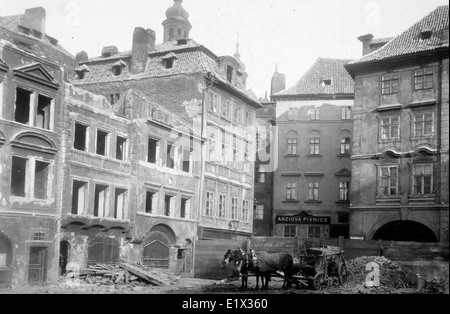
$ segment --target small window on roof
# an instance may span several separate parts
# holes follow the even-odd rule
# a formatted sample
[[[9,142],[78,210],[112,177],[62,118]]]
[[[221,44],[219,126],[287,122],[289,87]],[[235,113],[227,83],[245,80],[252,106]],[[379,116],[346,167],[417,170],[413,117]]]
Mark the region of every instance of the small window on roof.
[[[165,59],[163,63],[165,68],[167,69],[171,69],[172,68],[174,63],[174,59]]]
[[[122,67],[118,66],[114,66],[113,68],[113,72],[115,76],[118,76],[122,74]]]
[[[431,38],[432,32],[433,31],[428,30],[426,31],[422,31],[420,35],[420,37],[423,41],[424,40]]]
[[[332,80],[330,79],[324,79],[326,80],[322,80],[322,85],[325,86],[331,86],[332,84]]]

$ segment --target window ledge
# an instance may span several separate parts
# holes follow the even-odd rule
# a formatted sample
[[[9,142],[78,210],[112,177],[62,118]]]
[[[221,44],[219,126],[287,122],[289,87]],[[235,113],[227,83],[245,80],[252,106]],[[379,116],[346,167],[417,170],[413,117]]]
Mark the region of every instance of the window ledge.
[[[418,140],[427,140],[436,138],[436,135],[434,134],[430,135],[418,136],[411,136],[411,140],[417,141]]]
[[[282,202],[282,203],[289,204],[295,204],[300,202],[297,200],[285,200],[283,201]]]
[[[395,204],[399,205],[401,201],[401,198],[399,197],[386,197],[382,198],[378,197],[380,198],[376,198],[376,203],[379,205],[384,205],[382,204],[389,205]]]
[[[352,154],[338,154],[337,156],[341,158],[344,157],[349,157],[350,159],[351,155]]]
[[[304,202],[304,203],[311,204],[320,204],[323,202],[319,200],[307,200],[305,201]]]
[[[308,158],[319,158],[323,156],[320,154],[315,155],[317,154],[309,154],[305,156]]]
[[[433,106],[437,104],[437,101],[432,99],[428,100],[425,100],[415,101],[408,104],[408,107],[414,108],[416,107]]]
[[[287,158],[297,158],[301,157],[297,154],[288,154],[283,157]]]
[[[376,108],[375,111],[380,112],[395,110],[399,110],[403,108],[402,104],[392,104],[390,105],[382,105]]]

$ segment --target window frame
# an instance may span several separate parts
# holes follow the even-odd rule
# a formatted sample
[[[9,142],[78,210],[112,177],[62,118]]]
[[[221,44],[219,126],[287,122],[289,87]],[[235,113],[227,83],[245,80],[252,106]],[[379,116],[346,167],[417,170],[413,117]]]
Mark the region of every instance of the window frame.
[[[400,132],[401,128],[400,121],[400,117],[401,116],[398,115],[394,116],[381,116],[380,119],[380,131],[379,131],[381,141],[397,141],[401,139]],[[393,127],[397,128],[396,136],[393,136]],[[383,123],[385,119],[389,119],[389,123],[387,124]],[[396,120],[396,124],[392,124],[394,120]]]
[[[309,141],[309,155],[312,156],[319,156],[320,154],[320,145],[321,137],[319,136],[310,136]]]
[[[297,182],[286,182],[286,201],[297,201]]]
[[[433,136],[435,135],[435,112],[433,111],[418,111],[413,113],[413,131],[414,137],[421,138]],[[430,115],[431,113],[431,129],[430,133],[425,133],[427,120],[425,118],[426,115]],[[417,127],[420,123],[421,125],[421,130],[422,134],[418,135],[418,127]],[[422,120],[421,121],[417,121],[418,116],[421,116]]]
[[[412,164],[412,194],[416,196],[420,195],[425,196],[434,194],[433,191],[434,185],[433,187],[434,173],[434,163],[422,163],[418,164]],[[425,193],[425,186],[426,188],[425,179],[427,177],[429,177],[429,193]],[[430,167],[430,173],[429,175],[425,174],[425,167]],[[419,167],[423,168],[422,169],[422,173],[418,174],[416,173],[416,169]],[[417,180],[419,176],[420,178],[420,185],[417,184]],[[418,193],[417,188],[419,185],[421,189],[420,193]]]
[[[343,180],[339,181],[339,201],[346,202],[350,200],[350,182],[348,181],[341,181]]]
[[[418,69],[414,70],[414,90],[417,91],[422,90],[433,89],[434,87],[434,67],[425,67]],[[421,79],[421,82],[418,82],[418,79]],[[431,83],[431,86],[427,85]]]
[[[288,238],[292,238],[296,237],[297,233],[297,226],[295,225],[285,225],[283,229],[283,237]]]
[[[391,164],[389,165],[379,165],[378,168],[378,196],[381,198],[399,197],[399,178],[400,176],[399,171],[399,167],[400,166]],[[392,182],[390,177],[392,176],[391,171],[391,169],[396,169],[396,175],[395,179],[396,179],[395,185],[391,185]],[[383,177],[383,169],[387,169],[387,175]],[[384,180],[388,180],[388,185],[384,185]],[[382,189],[387,189],[388,193],[384,193]],[[391,193],[391,189],[395,189],[395,193]]]
[[[389,73],[387,74],[381,75],[381,94],[383,95],[387,95],[399,93],[400,73]]]
[[[318,202],[319,200],[319,198],[320,186],[318,181],[309,181],[308,184],[308,196],[307,200],[311,202]]]

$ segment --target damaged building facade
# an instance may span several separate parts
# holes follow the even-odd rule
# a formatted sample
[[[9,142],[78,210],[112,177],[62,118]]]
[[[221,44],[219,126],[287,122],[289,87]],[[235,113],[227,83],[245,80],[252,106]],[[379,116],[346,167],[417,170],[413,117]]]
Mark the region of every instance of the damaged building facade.
[[[254,125],[256,117],[256,109],[261,108],[260,103],[249,95],[246,89],[247,74],[238,49],[234,56],[219,57],[202,45],[189,38],[190,25],[188,19],[189,15],[183,8],[180,1],[174,1],[174,5],[166,11],[167,19],[163,22],[165,35],[163,44],[155,44],[155,31],[138,27],[133,34],[132,50],[128,52],[119,52],[117,48],[112,46],[104,48],[101,56],[89,59],[82,52],[78,56],[79,66],[77,79],[73,80],[74,85],[105,97],[113,104],[122,100],[131,88],[171,112],[176,113],[192,131],[187,135],[201,140],[200,153],[195,156],[194,173],[189,173],[189,178],[199,176],[200,184],[195,191],[194,186],[182,196],[176,196],[177,204],[193,193],[201,196],[201,201],[193,213],[193,218],[198,220],[198,238],[225,238],[246,237],[252,233],[253,209],[254,162],[253,161],[255,140]],[[148,141],[142,144],[142,151],[148,151],[156,144],[160,160],[156,165],[157,170],[166,171],[169,163],[166,157],[168,150],[174,145],[155,134],[153,141]],[[181,158],[188,158],[194,148],[188,146],[176,154]],[[149,219],[144,229],[147,233],[152,227],[155,220]],[[168,232],[173,234],[178,239],[178,230],[167,226]],[[168,197],[174,193],[166,190],[168,196],[160,197]]]
[[[0,154],[1,158],[0,215],[0,288],[27,283],[42,284],[56,281],[59,274],[92,264],[115,262],[122,259],[173,270],[176,274],[193,273],[195,240],[199,238],[229,238],[246,237],[252,234],[255,136],[253,126],[260,103],[246,91],[247,74],[237,49],[235,56],[219,57],[203,46],[188,38],[191,24],[180,0],[166,11],[167,18],[164,22],[164,42],[157,45],[154,31],[137,27],[134,32],[131,52],[119,52],[115,46],[104,47],[100,57],[89,59],[85,52],[72,56],[61,47],[57,40],[45,34],[45,10],[41,8],[28,9],[23,15],[0,17]]]
[[[63,155],[60,148],[61,139],[60,130],[63,118],[63,96],[65,68],[74,67],[74,60],[54,39],[45,33],[45,10],[41,8],[27,9],[24,15],[0,18],[0,183],[0,288],[26,283],[39,284],[56,280],[58,265],[58,249],[59,209],[61,204],[62,168]]]
[[[350,235],[354,238],[428,242],[448,241],[449,129],[449,42],[448,31],[449,5],[439,7],[424,18],[377,50],[372,51],[371,46],[373,36],[369,34],[359,38],[363,43],[363,57],[348,64],[346,68],[355,81],[354,130],[353,139]]]

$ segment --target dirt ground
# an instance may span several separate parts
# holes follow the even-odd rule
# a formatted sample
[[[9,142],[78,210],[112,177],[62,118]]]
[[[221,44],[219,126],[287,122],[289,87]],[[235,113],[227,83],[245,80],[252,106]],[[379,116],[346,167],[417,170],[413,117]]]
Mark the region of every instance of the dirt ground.
[[[336,287],[331,288],[324,291],[316,291],[313,289],[299,289],[295,288],[282,290],[282,280],[274,277],[271,282],[268,290],[255,290],[255,278],[250,278],[248,282],[248,290],[244,291],[241,290],[241,280],[225,283],[213,280],[190,278],[180,278],[177,282],[169,286],[133,285],[119,285],[91,284],[81,283],[77,286],[69,286],[63,282],[57,285],[53,285],[38,287],[23,286],[12,289],[0,291],[0,294],[234,294],[238,293],[253,294],[344,294],[355,293]],[[414,289],[398,289],[387,293],[402,294],[413,294],[422,293]],[[373,292],[372,293],[383,293],[382,290]],[[362,293],[369,293],[371,292],[359,292]]]

